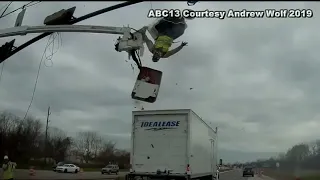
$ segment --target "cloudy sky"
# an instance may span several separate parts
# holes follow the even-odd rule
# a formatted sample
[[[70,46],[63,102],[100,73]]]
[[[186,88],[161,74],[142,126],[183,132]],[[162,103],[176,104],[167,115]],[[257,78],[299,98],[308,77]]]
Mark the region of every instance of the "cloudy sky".
[[[132,70],[131,61],[127,61],[127,54],[116,52],[114,46],[117,35],[78,33],[61,33],[62,45],[53,57],[52,62],[46,60],[41,70],[34,101],[29,113],[45,121],[46,109],[50,104],[52,112],[50,125],[58,127],[73,135],[78,131],[93,130],[117,142],[119,148],[129,148],[129,141],[131,122],[131,111],[142,106],[147,109],[191,108],[205,120],[220,128],[219,145],[222,156],[228,152],[232,153],[230,161],[242,160],[244,152],[250,158],[257,158],[266,152],[275,153],[284,151],[295,143],[315,140],[319,134],[320,122],[319,118],[320,98],[320,90],[319,79],[320,75],[319,44],[320,38],[318,20],[319,4],[315,2],[279,2],[275,4],[271,2],[199,2],[191,9],[202,10],[223,10],[234,9],[263,10],[267,8],[301,8],[311,8],[314,13],[313,19],[195,19],[188,22],[188,28],[183,36],[175,41],[186,41],[190,44],[176,55],[156,63],[151,62],[151,55],[148,51],[142,58],[144,65],[163,71],[162,85],[156,102],[152,104],[134,102],[130,96],[138,70]],[[0,85],[0,110],[9,110],[23,117],[30,101],[39,63],[49,38],[45,38],[19,52],[6,61]],[[79,23],[85,25],[118,26],[129,25],[137,29],[154,22],[146,16],[150,8],[176,8],[180,9],[189,8],[185,2],[151,2],[147,1],[98,16]],[[75,18],[118,2],[43,2],[27,9],[23,25],[42,25],[45,17],[61,9],[76,6]],[[13,27],[17,12],[0,19],[0,28]],[[36,36],[37,34],[0,39],[0,44],[15,38],[17,46]],[[7,11],[13,10],[27,2],[14,2]],[[1,2],[0,7],[7,3]]]

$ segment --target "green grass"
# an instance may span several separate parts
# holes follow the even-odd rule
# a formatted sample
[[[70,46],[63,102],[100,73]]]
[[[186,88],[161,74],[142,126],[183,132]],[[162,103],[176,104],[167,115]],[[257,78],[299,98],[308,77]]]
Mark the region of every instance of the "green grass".
[[[99,171],[102,169],[100,168],[82,168],[84,172],[94,172]]]
[[[125,180],[125,176],[120,176],[115,179],[117,180]]]
[[[320,175],[308,175],[310,176],[305,176],[300,179],[304,180],[320,180]]]
[[[276,180],[294,180],[295,178],[295,176],[291,173],[280,172],[272,170],[264,170],[264,175],[274,178]],[[303,176],[299,179],[303,180],[320,180],[320,174],[316,173],[318,174],[314,174]]]

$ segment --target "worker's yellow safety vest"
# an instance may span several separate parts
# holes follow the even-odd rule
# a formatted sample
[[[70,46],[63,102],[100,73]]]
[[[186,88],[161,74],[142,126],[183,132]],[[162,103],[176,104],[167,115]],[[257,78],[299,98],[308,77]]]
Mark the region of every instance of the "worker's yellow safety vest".
[[[6,180],[14,178],[13,177],[13,171],[15,167],[14,163],[8,162],[7,166],[9,167],[7,169],[3,171],[3,179]]]
[[[158,50],[161,49],[162,49],[163,54],[164,53],[167,53],[173,42],[173,39],[171,37],[167,36],[158,36],[158,37],[155,41],[154,48]]]

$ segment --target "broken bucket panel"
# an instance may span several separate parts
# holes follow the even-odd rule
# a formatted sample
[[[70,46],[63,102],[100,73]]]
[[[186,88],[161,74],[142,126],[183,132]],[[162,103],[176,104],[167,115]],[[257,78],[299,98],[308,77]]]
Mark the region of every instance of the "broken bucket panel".
[[[162,77],[162,72],[157,70],[146,67],[141,67],[140,72],[138,76],[133,90],[131,95],[132,99],[134,99],[147,102],[152,103],[156,101],[160,86]]]

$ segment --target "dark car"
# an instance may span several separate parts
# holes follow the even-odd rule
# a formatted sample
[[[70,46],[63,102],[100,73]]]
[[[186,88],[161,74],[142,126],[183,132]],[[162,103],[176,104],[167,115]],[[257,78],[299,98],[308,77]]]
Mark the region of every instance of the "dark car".
[[[248,176],[250,176],[254,177],[254,171],[252,167],[245,167],[243,170],[243,177]]]
[[[58,162],[58,163],[52,166],[54,172],[55,170],[56,172],[56,167],[59,166],[61,166],[65,164],[64,162]]]

